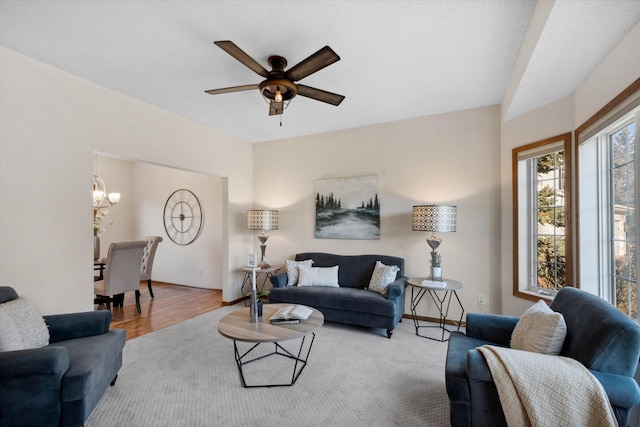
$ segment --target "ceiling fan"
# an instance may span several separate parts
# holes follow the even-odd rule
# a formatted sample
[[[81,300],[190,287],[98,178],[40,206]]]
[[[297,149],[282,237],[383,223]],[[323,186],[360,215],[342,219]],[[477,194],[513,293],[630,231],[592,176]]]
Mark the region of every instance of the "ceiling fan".
[[[328,46],[326,46],[289,69],[285,71],[287,60],[283,57],[275,55],[269,57],[268,61],[271,71],[267,70],[231,41],[216,41],[215,44],[254,72],[267,79],[260,83],[204,91],[212,95],[256,89],[259,89],[262,95],[269,103],[269,115],[281,115],[293,97],[299,95],[337,106],[344,100],[344,96],[300,84],[294,83],[340,60],[339,56]]]

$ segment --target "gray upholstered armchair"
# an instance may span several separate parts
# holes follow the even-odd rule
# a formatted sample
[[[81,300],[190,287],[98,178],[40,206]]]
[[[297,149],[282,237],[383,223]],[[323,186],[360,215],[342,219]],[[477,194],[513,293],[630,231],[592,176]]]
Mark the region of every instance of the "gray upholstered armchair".
[[[148,236],[143,238],[146,240],[147,244],[144,250],[140,271],[140,281],[147,281],[149,291],[151,298],[154,298],[152,287],[152,282],[151,278],[155,255],[158,244],[163,241],[163,238],[159,236]]]
[[[94,283],[94,291],[98,300],[105,300],[108,309],[110,309],[110,302],[115,296],[123,294],[128,291],[135,291],[137,312],[141,314],[139,285],[140,269],[144,249],[147,243],[143,240],[137,241],[129,241],[115,242],[110,245],[107,257],[107,262],[105,270],[104,279]]]
[[[640,355],[640,325],[623,314],[609,303],[587,292],[574,288],[562,288],[551,304],[551,309],[562,314],[567,325],[567,334],[560,355],[578,360],[599,380],[607,394],[619,425],[627,426],[631,408],[640,402],[640,388],[634,378]],[[446,387],[450,402],[451,426],[506,426],[505,418],[495,384],[483,355],[476,348],[485,344],[509,347],[512,333],[519,318],[486,314],[468,313],[465,334],[453,332],[449,340],[445,372]]]
[[[77,427],[83,425],[110,384],[114,386],[122,361],[122,351],[125,344],[125,329],[109,329],[112,318],[109,310],[100,311],[43,316],[49,332],[49,344],[43,347],[8,351],[0,351],[0,426],[64,426]],[[0,304],[18,299],[18,295],[12,287],[0,287]]]

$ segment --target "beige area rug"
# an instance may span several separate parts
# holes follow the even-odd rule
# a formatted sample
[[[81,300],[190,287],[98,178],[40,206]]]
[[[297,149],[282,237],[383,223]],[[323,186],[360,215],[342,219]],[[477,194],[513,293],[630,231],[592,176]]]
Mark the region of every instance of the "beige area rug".
[[[449,426],[449,406],[444,383],[444,369],[447,344],[416,337],[411,319],[403,319],[391,339],[387,339],[384,330],[355,327],[327,322],[316,334],[308,364],[294,385],[289,387],[247,389],[242,387],[233,352],[233,342],[219,334],[216,328],[217,320],[239,307],[235,306],[219,309],[127,342],[124,351],[124,360],[116,385],[109,388],[86,423],[86,427],[109,426],[296,426]],[[290,381],[293,366],[287,358],[272,356],[247,365],[245,375],[249,384],[267,381]],[[288,341],[284,346],[292,351],[299,347],[299,341]],[[262,344],[259,349],[272,350],[274,344]]]

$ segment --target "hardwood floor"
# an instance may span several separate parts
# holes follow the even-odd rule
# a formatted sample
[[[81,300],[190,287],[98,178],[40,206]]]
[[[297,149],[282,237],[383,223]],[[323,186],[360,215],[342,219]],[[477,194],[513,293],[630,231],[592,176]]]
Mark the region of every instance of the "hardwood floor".
[[[137,313],[136,309],[134,292],[128,292],[125,296],[123,308],[112,308],[113,321],[110,328],[125,328],[127,340],[143,335],[210,311],[222,306],[222,291],[175,285],[153,281],[152,286],[155,298],[151,298],[145,281],[140,283],[140,294],[141,314]],[[98,310],[107,308],[104,304],[94,306]]]

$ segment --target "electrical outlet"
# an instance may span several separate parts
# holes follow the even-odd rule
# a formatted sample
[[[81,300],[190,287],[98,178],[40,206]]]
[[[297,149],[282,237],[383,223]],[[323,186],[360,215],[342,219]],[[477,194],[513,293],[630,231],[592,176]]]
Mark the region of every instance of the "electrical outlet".
[[[484,306],[487,305],[486,300],[486,295],[482,294],[478,294],[477,301],[478,305]]]

